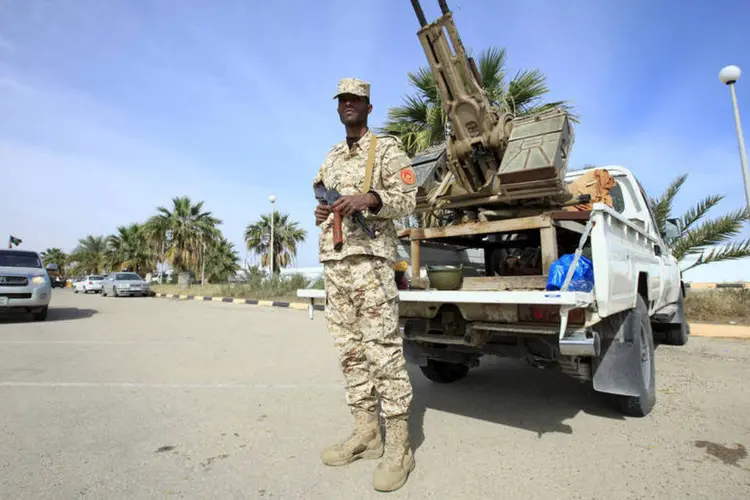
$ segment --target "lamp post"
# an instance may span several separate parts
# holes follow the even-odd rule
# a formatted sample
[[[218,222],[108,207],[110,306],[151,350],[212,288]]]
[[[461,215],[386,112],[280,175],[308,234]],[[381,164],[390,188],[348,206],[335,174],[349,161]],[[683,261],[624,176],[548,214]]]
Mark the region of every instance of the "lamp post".
[[[734,84],[738,81],[741,75],[740,67],[730,65],[721,69],[719,75],[719,79],[726,85],[730,87],[733,109],[734,114],[740,159],[743,175],[747,208],[750,208],[750,173],[748,169],[747,159],[739,112]]]
[[[271,203],[272,208],[271,219],[271,227],[270,250],[270,274],[272,278],[274,275],[274,217],[274,206],[276,199],[275,195],[268,196]]]

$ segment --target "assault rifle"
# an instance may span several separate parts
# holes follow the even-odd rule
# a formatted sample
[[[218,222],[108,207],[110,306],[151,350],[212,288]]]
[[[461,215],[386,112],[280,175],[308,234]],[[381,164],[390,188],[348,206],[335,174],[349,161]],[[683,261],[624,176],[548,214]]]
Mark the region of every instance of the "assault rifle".
[[[342,196],[335,188],[327,189],[323,182],[319,182],[314,187],[315,198],[321,203],[331,206]],[[333,234],[333,244],[336,251],[340,250],[343,244],[342,223],[342,216],[336,211],[334,211]],[[357,223],[365,232],[370,238],[374,238],[375,234],[367,225],[363,214],[359,211],[355,211],[351,216],[353,221]]]

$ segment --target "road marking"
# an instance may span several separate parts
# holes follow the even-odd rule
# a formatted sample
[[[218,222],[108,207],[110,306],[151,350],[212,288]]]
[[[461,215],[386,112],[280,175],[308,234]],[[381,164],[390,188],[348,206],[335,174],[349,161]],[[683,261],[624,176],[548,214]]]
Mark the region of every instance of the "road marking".
[[[6,381],[0,383],[0,387],[28,387],[51,388],[150,388],[203,389],[287,389],[294,390],[303,389],[307,390],[312,389],[343,390],[344,385],[331,383],[327,384],[173,384],[100,382],[26,382]]]

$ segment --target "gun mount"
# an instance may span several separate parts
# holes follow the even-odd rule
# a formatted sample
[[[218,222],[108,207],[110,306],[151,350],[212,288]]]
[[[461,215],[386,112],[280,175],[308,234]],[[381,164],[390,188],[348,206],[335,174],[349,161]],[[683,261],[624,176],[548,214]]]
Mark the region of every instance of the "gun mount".
[[[418,35],[433,74],[450,129],[444,149],[446,168],[434,170],[432,177],[435,185],[427,192],[423,189],[419,196],[416,211],[457,208],[476,209],[483,206],[516,205],[551,207],[563,205],[570,200],[563,180],[573,139],[573,132],[567,112],[561,108],[546,110],[529,116],[517,117],[511,109],[491,103],[480,83],[480,77],[473,59],[467,55],[445,0],[438,0],[442,14],[437,20],[428,24],[418,0],[410,0],[420,24]]]

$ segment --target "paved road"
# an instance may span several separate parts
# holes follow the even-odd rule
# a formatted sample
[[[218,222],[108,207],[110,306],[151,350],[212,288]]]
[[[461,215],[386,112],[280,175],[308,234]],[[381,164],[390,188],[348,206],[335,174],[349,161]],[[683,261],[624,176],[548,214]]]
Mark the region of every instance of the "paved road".
[[[374,462],[358,462],[346,468],[328,469],[317,460],[320,448],[347,433],[349,422],[334,353],[320,313],[310,322],[305,312],[219,303],[76,295],[56,289],[48,322],[38,324],[0,319],[0,490],[3,498],[24,499],[65,498],[254,498],[356,499],[381,497],[369,484]],[[413,374],[416,395],[412,427],[418,467],[404,488],[390,495],[395,498],[608,498],[750,498],[750,416],[750,341],[692,338],[687,348],[658,347],[658,407],[646,419],[624,419],[571,379],[507,362],[490,362],[475,370],[465,381],[449,386],[432,385],[417,372]]]

